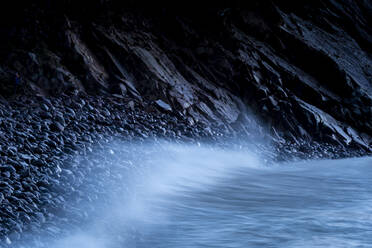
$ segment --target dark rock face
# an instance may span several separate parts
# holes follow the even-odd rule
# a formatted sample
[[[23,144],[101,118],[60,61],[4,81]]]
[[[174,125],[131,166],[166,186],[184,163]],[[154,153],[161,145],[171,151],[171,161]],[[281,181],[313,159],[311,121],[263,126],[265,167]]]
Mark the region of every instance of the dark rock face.
[[[16,71],[22,74],[24,82],[35,91],[44,94],[55,94],[76,89],[90,93],[108,92],[112,94],[129,96],[135,99],[165,103],[160,105],[187,117],[192,121],[233,125],[243,119],[248,108],[265,122],[274,136],[294,143],[313,140],[371,150],[372,117],[371,30],[371,1],[307,1],[296,4],[285,1],[253,1],[249,7],[243,7],[241,1],[233,1],[229,7],[218,1],[208,7],[193,8],[191,3],[177,6],[141,8],[130,2],[124,4],[119,1],[93,1],[87,4],[64,1],[41,1],[26,5],[23,11],[16,10],[15,21],[0,28],[3,36],[0,65],[0,79],[4,90],[9,89]],[[63,124],[56,122],[47,127],[57,130],[63,130]],[[77,9],[84,9],[84,14]]]

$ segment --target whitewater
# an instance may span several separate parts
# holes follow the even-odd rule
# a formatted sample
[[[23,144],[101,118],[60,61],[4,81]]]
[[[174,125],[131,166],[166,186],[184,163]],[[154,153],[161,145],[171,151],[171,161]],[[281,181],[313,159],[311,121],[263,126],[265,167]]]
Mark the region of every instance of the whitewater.
[[[184,145],[168,143],[156,144],[116,144],[114,148],[107,150],[108,154],[118,154],[114,164],[121,170],[116,170],[121,180],[101,186],[110,202],[103,210],[91,217],[89,225],[82,226],[71,234],[52,240],[45,240],[39,244],[24,244],[19,247],[34,248],[45,247],[68,248],[106,248],[127,247],[131,248],[206,247],[236,248],[257,247],[348,247],[372,247],[372,157],[337,160],[314,160],[293,162],[267,163],[264,155],[238,146],[232,146],[228,149],[210,145]]]

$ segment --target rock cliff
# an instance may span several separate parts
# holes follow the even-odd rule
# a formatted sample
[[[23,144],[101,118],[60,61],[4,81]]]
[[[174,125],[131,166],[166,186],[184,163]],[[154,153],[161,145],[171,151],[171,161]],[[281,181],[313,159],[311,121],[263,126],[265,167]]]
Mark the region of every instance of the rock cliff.
[[[124,4],[120,1],[50,1],[44,0],[11,7],[7,10],[13,18],[1,21],[0,82],[4,97],[12,93],[15,73],[20,72],[25,90],[31,94],[50,95],[69,94],[77,90],[89,94],[109,95],[129,97],[142,104],[144,110],[174,112],[192,122],[215,123],[225,130],[244,128],[252,112],[277,142],[299,144],[310,141],[314,141],[371,151],[372,133],[372,106],[371,31],[372,5],[370,1],[331,0],[294,3],[287,1],[251,1],[248,6],[242,2],[206,1],[202,6],[193,1],[176,5],[147,4],[143,1],[129,1]]]

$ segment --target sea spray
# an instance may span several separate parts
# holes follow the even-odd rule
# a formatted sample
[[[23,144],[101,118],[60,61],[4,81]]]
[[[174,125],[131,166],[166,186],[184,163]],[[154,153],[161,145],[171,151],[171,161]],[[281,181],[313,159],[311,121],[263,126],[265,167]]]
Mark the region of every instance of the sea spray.
[[[99,185],[104,193],[106,204],[89,207],[100,209],[89,216],[91,221],[68,235],[51,240],[46,240],[35,246],[22,246],[31,248],[50,247],[65,248],[69,247],[96,248],[139,247],[222,247],[346,247],[367,246],[372,243],[369,233],[372,228],[372,195],[370,186],[372,182],[372,158],[309,161],[268,165],[262,162],[262,154],[259,156],[248,149],[229,149],[208,145],[184,145],[160,142],[141,144],[114,144],[104,155],[113,157],[100,165],[107,170],[103,174],[114,174],[119,177],[105,185]],[[97,203],[81,202],[86,206]]]

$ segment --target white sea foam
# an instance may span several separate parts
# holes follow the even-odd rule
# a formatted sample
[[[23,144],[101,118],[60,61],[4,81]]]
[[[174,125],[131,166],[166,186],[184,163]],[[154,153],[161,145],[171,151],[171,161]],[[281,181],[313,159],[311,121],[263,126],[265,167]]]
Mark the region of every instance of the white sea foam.
[[[72,235],[48,243],[47,247],[70,248],[162,247],[314,247],[343,247],[343,243],[362,247],[372,243],[369,233],[372,228],[372,194],[370,186],[372,182],[372,158],[312,161],[280,164],[275,166],[266,166],[258,155],[246,149],[225,149],[203,145],[183,145],[167,143],[152,143],[150,144],[116,144],[110,149],[109,154],[119,154],[114,164],[119,165],[123,162],[123,180],[103,186],[111,203],[102,213],[92,217],[91,225],[82,227]],[[126,189],[121,194],[117,188]]]

